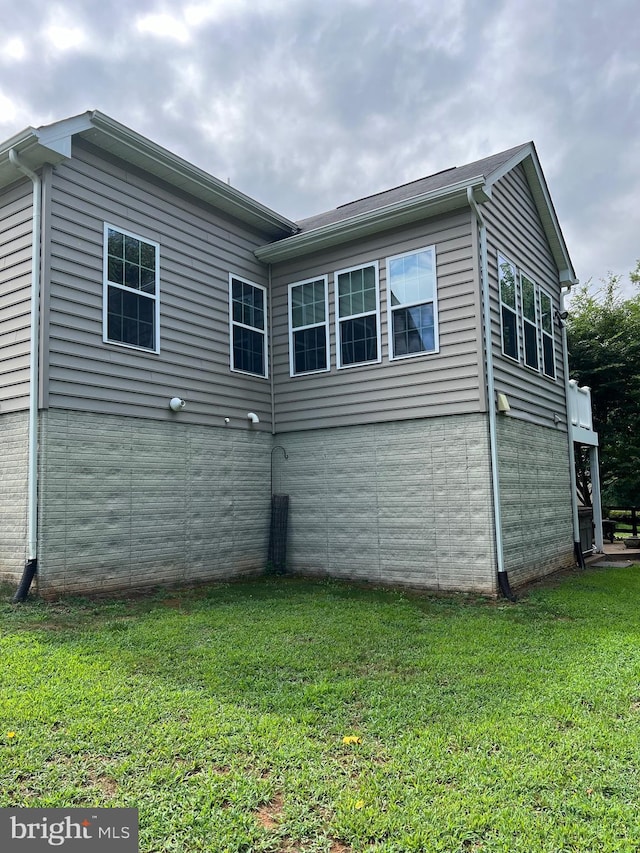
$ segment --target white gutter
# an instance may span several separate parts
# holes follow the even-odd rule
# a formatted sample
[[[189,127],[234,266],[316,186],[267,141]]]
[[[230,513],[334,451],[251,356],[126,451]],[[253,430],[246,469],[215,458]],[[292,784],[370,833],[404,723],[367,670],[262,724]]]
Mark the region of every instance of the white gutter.
[[[478,205],[473,196],[473,191],[470,186],[467,190],[467,199],[477,221],[480,235],[480,281],[482,300],[487,381],[487,399],[489,419],[489,430],[494,518],[494,529],[495,533],[497,570],[499,575],[503,575],[508,590],[508,584],[504,562],[504,552],[502,538],[502,528],[497,448],[495,391],[493,363],[487,251],[486,226]],[[501,583],[501,590],[505,591]]]
[[[485,179],[482,175],[403,199],[313,228],[260,247],[254,251],[255,257],[264,262],[275,262],[323,248],[328,245],[344,242],[421,218],[433,206],[457,197],[461,207],[465,205],[465,193],[484,186]]]
[[[298,227],[296,223],[279,214],[226,183],[206,172],[100,112],[94,111],[87,114],[92,128],[119,144],[135,151],[145,159],[144,168],[191,194],[202,197],[203,191],[210,203],[215,203],[245,221],[249,218],[260,227],[265,227],[269,233],[276,229],[281,232],[297,233]],[[81,134],[89,141],[93,141],[108,152],[111,148],[99,138],[93,139],[91,130],[85,129]],[[129,162],[137,163],[132,157]]]
[[[33,182],[31,299],[30,372],[30,384],[28,430],[28,470],[27,557],[28,561],[37,560],[37,492],[38,434],[39,358],[39,324],[40,274],[41,212],[41,180],[38,175],[20,161],[14,148],[9,151],[9,159],[14,166]]]

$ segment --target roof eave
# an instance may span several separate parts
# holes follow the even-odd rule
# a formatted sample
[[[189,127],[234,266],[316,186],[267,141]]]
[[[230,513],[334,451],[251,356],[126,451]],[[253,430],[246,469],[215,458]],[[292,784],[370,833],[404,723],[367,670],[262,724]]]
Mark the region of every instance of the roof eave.
[[[9,153],[12,149],[18,154],[23,164],[33,171],[37,171],[47,164],[56,165],[66,158],[64,148],[57,143],[44,137],[39,129],[29,127],[0,144],[0,188],[25,178],[23,174],[10,162]]]
[[[482,203],[488,200],[490,192],[485,191],[485,178],[480,175],[465,181],[378,208],[313,229],[258,248],[253,252],[259,260],[272,263],[303,255],[394,228],[405,224],[467,206],[467,188],[471,187],[477,200]]]
[[[569,284],[569,286],[577,281],[575,273],[555,210],[534,144],[530,142],[523,146],[508,160],[497,169],[487,176],[487,185],[489,189],[499,180],[518,165],[522,163],[555,261],[558,268],[561,283]]]
[[[187,193],[199,198],[235,216],[242,221],[252,225],[266,234],[279,237],[294,233],[298,230],[295,223],[225,183],[100,112],[95,110],[91,115],[91,127],[81,133],[82,137],[93,144],[143,168]]]

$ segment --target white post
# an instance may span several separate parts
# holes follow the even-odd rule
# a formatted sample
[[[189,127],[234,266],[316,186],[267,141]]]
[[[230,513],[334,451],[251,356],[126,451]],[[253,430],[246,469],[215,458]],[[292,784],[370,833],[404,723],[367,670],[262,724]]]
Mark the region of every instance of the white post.
[[[595,530],[595,550],[599,553],[603,553],[602,507],[601,502],[598,447],[592,444],[589,449],[591,480],[592,490],[592,501]]]

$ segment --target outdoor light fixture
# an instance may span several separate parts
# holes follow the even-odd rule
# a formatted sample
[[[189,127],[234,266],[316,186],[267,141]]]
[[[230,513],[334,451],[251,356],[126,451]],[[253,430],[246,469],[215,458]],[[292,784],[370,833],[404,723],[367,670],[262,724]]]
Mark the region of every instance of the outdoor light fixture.
[[[174,412],[178,412],[182,410],[186,405],[185,400],[178,397],[174,397],[170,400],[169,405],[170,409]]]

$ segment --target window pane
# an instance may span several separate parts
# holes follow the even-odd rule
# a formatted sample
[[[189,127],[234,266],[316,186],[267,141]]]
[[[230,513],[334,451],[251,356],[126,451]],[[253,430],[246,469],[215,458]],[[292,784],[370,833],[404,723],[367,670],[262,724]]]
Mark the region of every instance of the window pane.
[[[502,308],[502,326],[503,352],[510,357],[517,359],[518,355],[517,326],[516,314],[503,305]]]
[[[526,321],[524,323],[524,335],[525,361],[526,365],[535,369],[538,369],[538,339],[536,326]]]
[[[140,241],[125,234],[125,260],[138,265],[140,264]]]
[[[500,297],[502,302],[509,307],[515,310],[516,306],[516,290],[515,269],[512,264],[507,261],[499,255],[498,258],[500,286]]]
[[[526,277],[522,275],[522,309],[524,317],[534,323],[536,322],[535,291],[535,285]]]
[[[324,322],[325,318],[325,302],[324,281],[313,282],[293,287],[291,292],[292,310],[292,325],[295,329],[300,326],[313,325]]]
[[[124,283],[127,287],[138,290],[140,287],[140,266],[127,262],[125,264],[125,279]]]
[[[425,352],[431,352],[435,350],[435,332],[433,303],[403,309],[397,309],[393,311],[393,357]]]
[[[264,295],[262,290],[247,283],[232,278],[232,321],[264,330]]]
[[[148,349],[155,349],[155,300],[129,290],[124,290],[114,287],[109,287],[107,301],[107,340],[133,345]]]
[[[367,267],[340,274],[338,278],[338,295],[339,313],[341,317],[365,313],[371,311],[376,311],[377,305],[376,282],[375,269],[372,265]]]
[[[124,264],[122,260],[110,257],[108,259],[108,269],[107,276],[109,281],[121,285],[124,283]]]
[[[148,293],[155,293],[155,272],[141,267],[140,274],[140,282],[141,290]]]
[[[155,247],[152,245],[144,242],[140,244],[140,261],[141,265],[155,272]]]
[[[546,294],[541,292],[540,296],[541,312],[541,322],[543,331],[551,335],[553,330],[552,323],[552,306],[550,297]]]
[[[108,229],[108,245],[107,250],[109,255],[112,255],[121,259],[124,258],[124,235],[121,233],[112,229]]]
[[[326,369],[326,333],[324,325],[315,328],[294,332],[293,338],[294,348],[294,373],[298,374],[310,371]]]
[[[233,364],[235,369],[262,376],[265,376],[264,353],[264,337],[262,333],[238,326],[233,326]]]
[[[389,263],[389,283],[392,306],[406,304],[414,304],[434,299],[435,291],[435,272],[433,262],[433,252],[430,250],[418,252],[401,258],[391,259]]]
[[[377,360],[377,325],[375,316],[367,316],[341,322],[340,326],[341,364],[346,365]]]
[[[555,364],[554,353],[553,338],[543,333],[543,370],[546,375],[552,378],[555,378]]]

